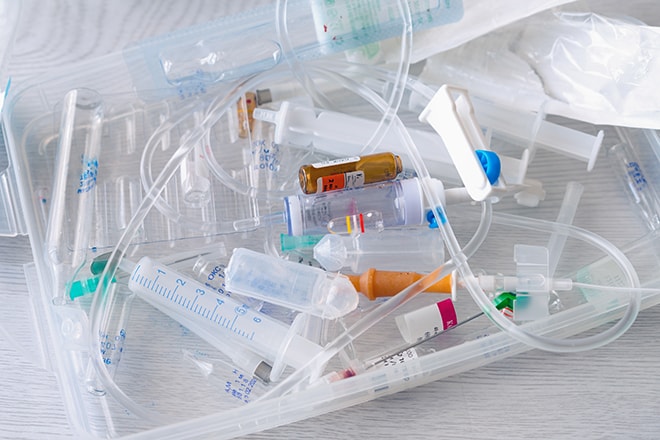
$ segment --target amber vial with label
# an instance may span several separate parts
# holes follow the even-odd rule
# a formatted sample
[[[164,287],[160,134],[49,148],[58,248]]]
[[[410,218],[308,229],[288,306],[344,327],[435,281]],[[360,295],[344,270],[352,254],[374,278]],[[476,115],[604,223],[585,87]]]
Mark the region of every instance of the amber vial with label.
[[[306,194],[361,187],[366,184],[380,182],[394,179],[403,169],[401,159],[398,155],[388,152],[370,155],[349,157],[301,166],[299,173],[299,179],[302,191]]]

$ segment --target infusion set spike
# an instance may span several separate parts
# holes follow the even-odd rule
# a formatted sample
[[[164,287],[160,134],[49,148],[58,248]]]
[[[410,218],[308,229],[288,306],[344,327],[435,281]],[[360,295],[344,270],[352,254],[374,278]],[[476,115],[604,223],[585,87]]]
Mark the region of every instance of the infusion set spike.
[[[384,225],[382,213],[378,211],[367,211],[367,212],[356,214],[346,216],[332,219],[328,222],[327,227],[329,233],[338,234],[347,234],[352,235],[364,233],[368,231],[373,231],[382,232],[384,229]]]

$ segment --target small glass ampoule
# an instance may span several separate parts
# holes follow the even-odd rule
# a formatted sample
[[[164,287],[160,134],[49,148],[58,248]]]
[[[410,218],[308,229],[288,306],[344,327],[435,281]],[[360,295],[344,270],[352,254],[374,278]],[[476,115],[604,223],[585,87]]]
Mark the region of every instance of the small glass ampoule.
[[[302,166],[299,171],[299,180],[302,191],[306,194],[361,187],[366,184],[392,180],[403,170],[401,158],[393,153],[387,152],[370,155],[349,157],[306,165]]]
[[[328,232],[338,234],[347,234],[352,235],[364,233],[367,231],[373,231],[382,232],[384,229],[384,225],[382,213],[378,211],[368,211],[368,212],[350,215],[333,219],[330,220],[327,225]]]
[[[252,131],[254,121],[253,114],[257,106],[257,95],[252,92],[248,92],[238,100],[237,105],[238,126],[239,130],[238,131],[239,137],[244,139],[248,137],[248,133]]]

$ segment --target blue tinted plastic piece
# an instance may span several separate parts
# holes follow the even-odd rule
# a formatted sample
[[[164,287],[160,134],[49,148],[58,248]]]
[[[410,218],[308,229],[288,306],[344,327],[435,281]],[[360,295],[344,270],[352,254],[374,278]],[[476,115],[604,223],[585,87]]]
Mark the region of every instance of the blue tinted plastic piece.
[[[499,157],[495,152],[487,150],[475,150],[476,155],[479,159],[482,166],[490,183],[490,184],[494,184],[498,179],[501,171],[501,161]]]
[[[429,228],[434,229],[438,228],[437,218],[436,218],[434,210],[429,210],[426,215],[426,219],[429,223]],[[440,214],[441,218],[441,222],[444,224],[446,221],[446,219],[442,211],[442,209],[438,208],[437,210]]]

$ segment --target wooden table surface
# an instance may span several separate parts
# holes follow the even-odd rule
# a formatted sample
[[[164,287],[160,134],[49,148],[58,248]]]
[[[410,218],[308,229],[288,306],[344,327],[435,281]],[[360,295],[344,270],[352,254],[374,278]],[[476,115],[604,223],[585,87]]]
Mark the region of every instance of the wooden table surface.
[[[559,355],[535,350],[462,374],[364,404],[253,435],[249,438],[455,438],[478,439],[503,438],[643,438],[660,438],[660,340],[657,327],[660,320],[660,306],[641,313],[632,328],[618,340],[604,347],[584,353]],[[23,14],[12,59],[6,70],[18,81],[29,76],[44,74],[59,66],[119,50],[131,42],[259,5],[264,1],[221,2],[198,0],[163,0],[158,2],[81,0],[23,0]],[[0,333],[0,438],[54,439],[72,436],[53,374],[33,364]],[[28,239],[0,239],[0,251],[6,263],[0,266],[0,289],[20,291],[21,278],[16,270],[23,263],[31,260]],[[660,25],[660,9],[654,1],[603,2],[599,10],[627,13]]]

